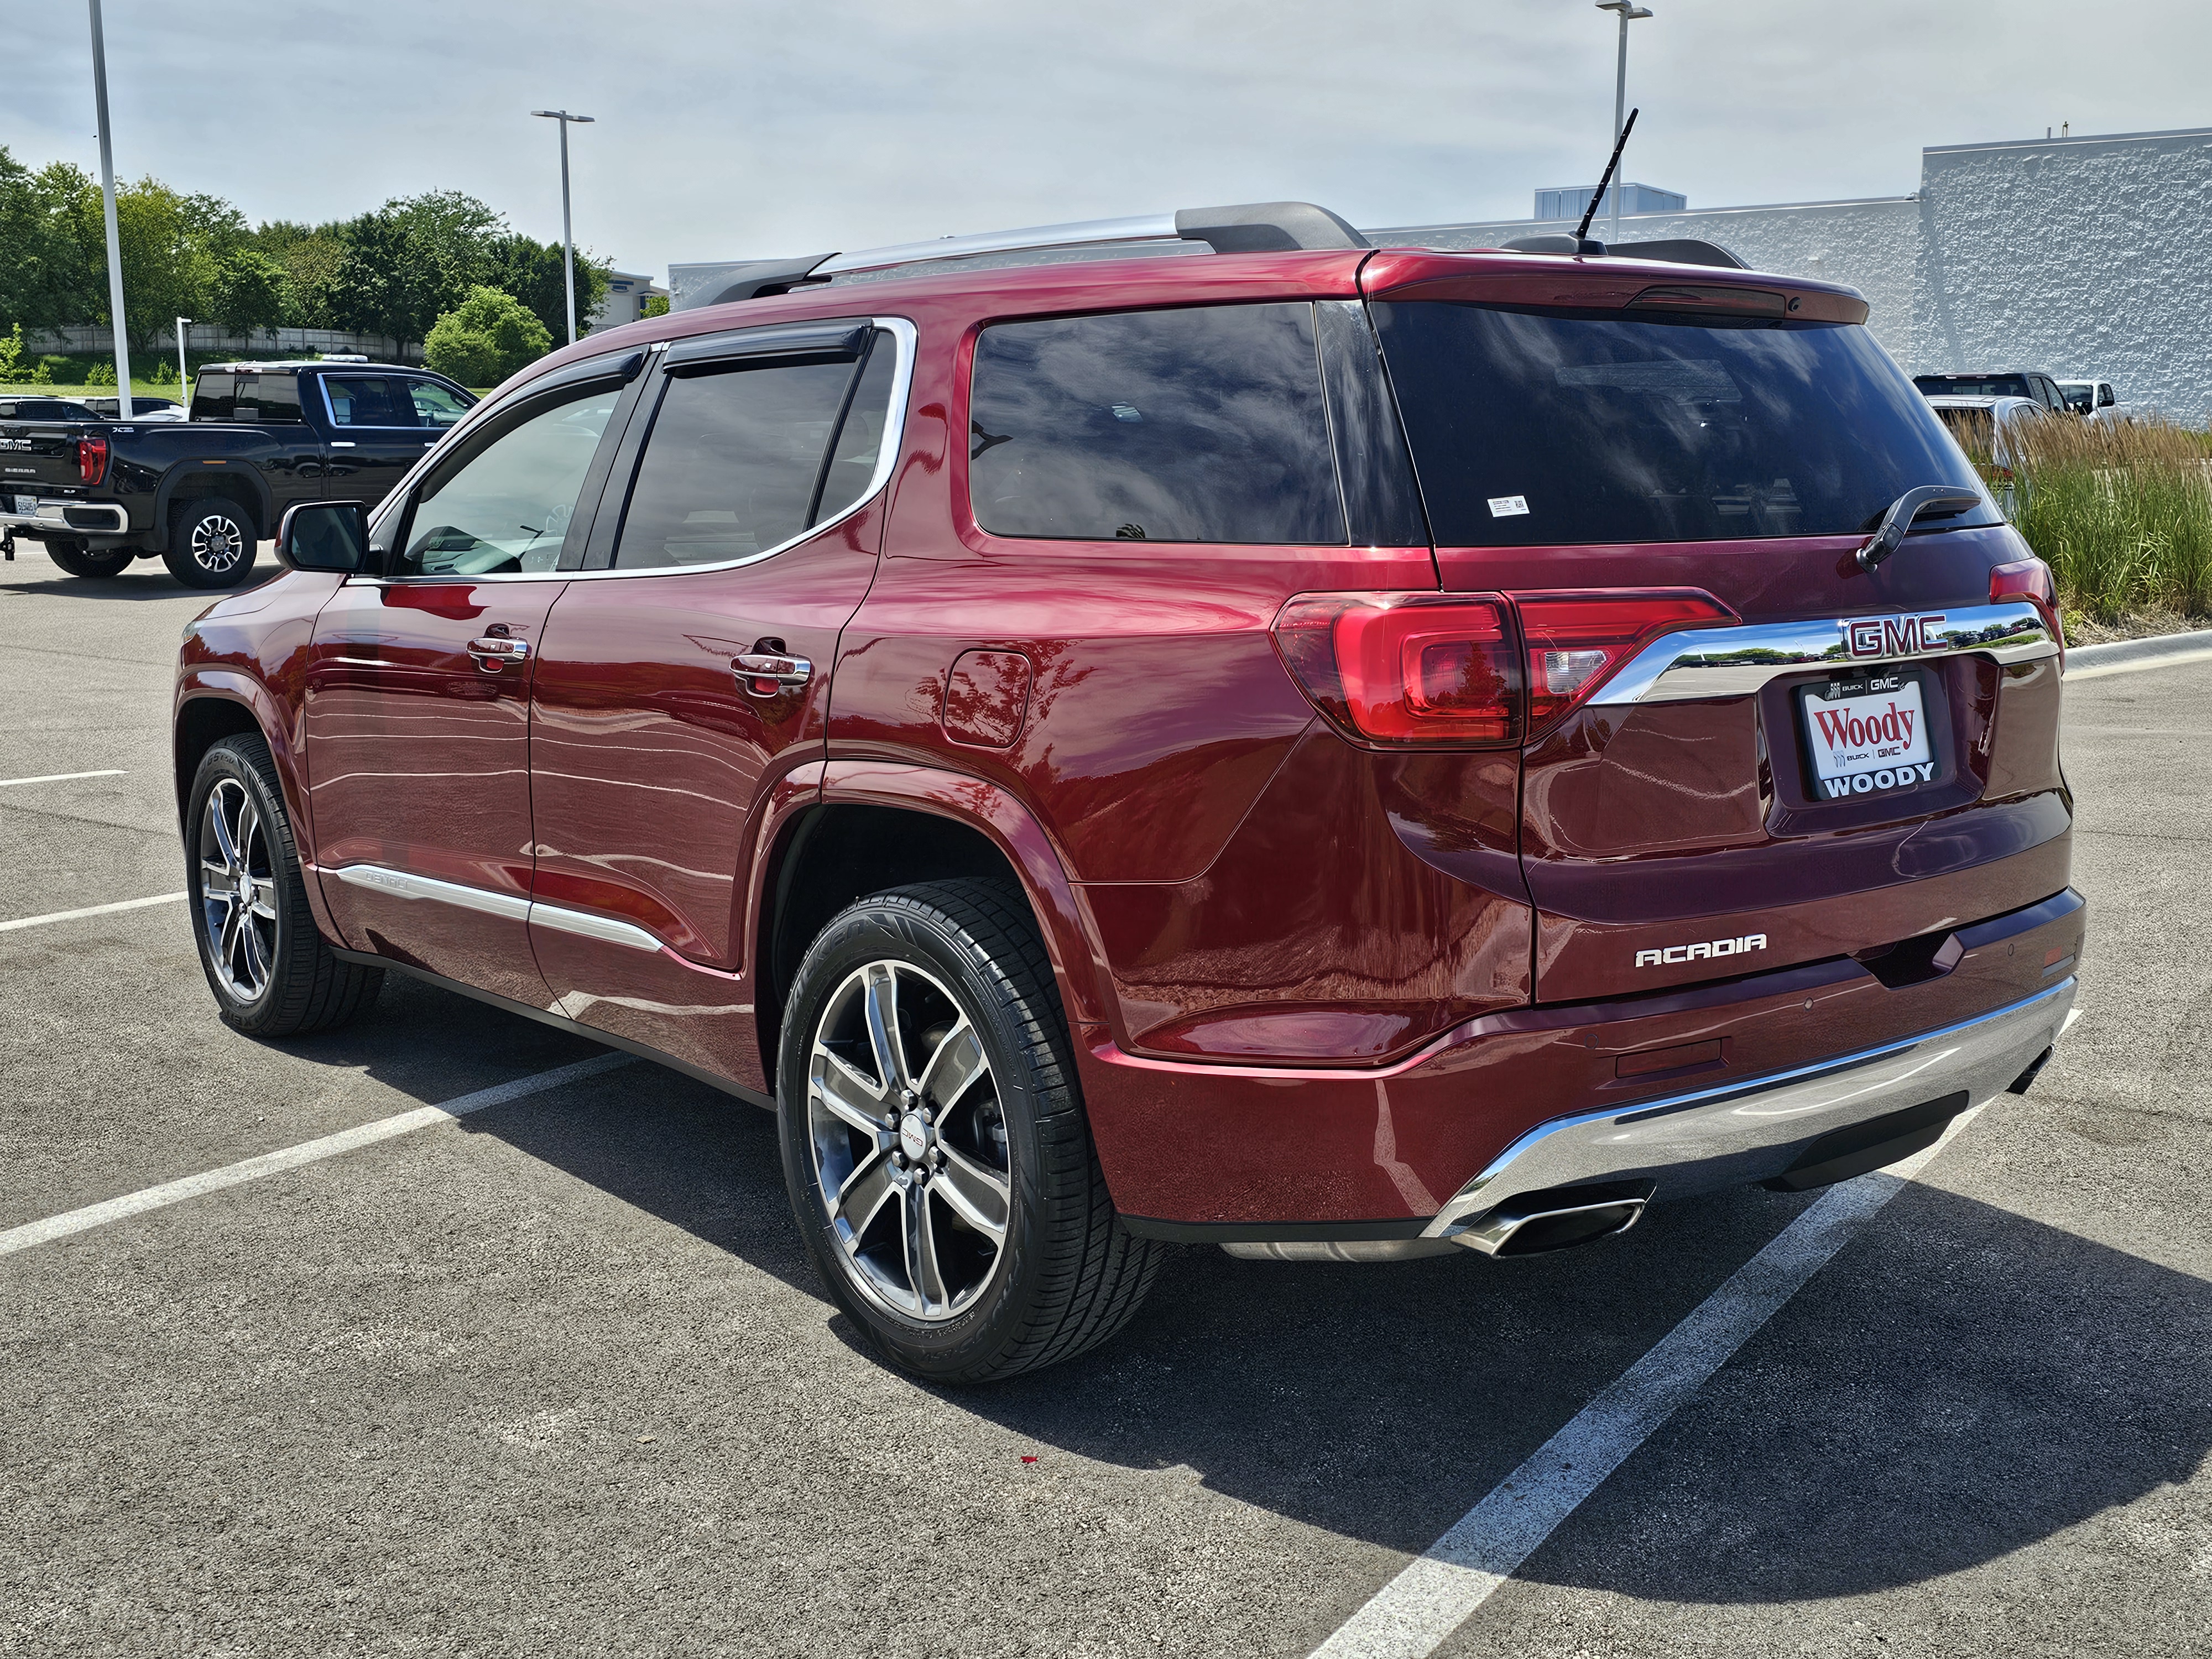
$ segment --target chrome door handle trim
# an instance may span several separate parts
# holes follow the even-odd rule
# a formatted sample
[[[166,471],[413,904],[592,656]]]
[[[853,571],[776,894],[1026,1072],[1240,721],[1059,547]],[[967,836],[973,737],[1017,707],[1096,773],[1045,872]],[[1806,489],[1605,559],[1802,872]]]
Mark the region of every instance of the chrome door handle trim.
[[[811,680],[812,664],[806,659],[763,653],[743,653],[732,659],[732,672],[741,688],[753,696],[767,698],[781,695],[783,691],[804,686]]]
[[[478,661],[480,667],[488,672],[497,672],[505,662],[526,660],[531,653],[527,641],[500,637],[483,636],[471,640],[466,648],[469,654]]]
[[[330,447],[333,448],[349,447],[355,447],[357,444],[353,441],[331,441]]]

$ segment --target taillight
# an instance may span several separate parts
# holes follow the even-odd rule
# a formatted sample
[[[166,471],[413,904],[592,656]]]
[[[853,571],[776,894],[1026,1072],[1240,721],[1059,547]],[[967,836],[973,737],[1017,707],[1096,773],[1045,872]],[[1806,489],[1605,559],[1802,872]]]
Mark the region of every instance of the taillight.
[[[76,440],[76,458],[81,481],[87,484],[96,484],[100,481],[107,462],[109,449],[108,441],[104,435],[81,436]]]
[[[1521,737],[1521,694],[1511,617],[1503,601],[1430,593],[1360,592],[1302,596],[1287,603],[1273,626],[1279,649],[1296,679],[1324,714],[1348,735],[1379,744],[1485,747],[1516,744]]]
[[[1735,614],[1702,590],[1559,592],[1518,593],[1510,596],[1517,608],[1528,656],[1528,735],[1537,736],[1588,699],[1650,638],[1678,628],[1737,622]]]
[[[1512,746],[1540,733],[1592,695],[1652,636],[1674,628],[1738,620],[1721,602],[1698,590],[1607,591],[1475,597],[1434,593],[1329,593],[1294,598],[1279,615],[1273,630],[1284,660],[1310,699],[1346,734],[1378,745],[1473,748]]]
[[[1990,570],[1989,593],[1991,603],[2011,598],[2027,598],[2038,607],[2059,648],[2063,670],[2064,641],[2059,617],[2054,574],[2047,564],[2038,557],[1997,565]]]

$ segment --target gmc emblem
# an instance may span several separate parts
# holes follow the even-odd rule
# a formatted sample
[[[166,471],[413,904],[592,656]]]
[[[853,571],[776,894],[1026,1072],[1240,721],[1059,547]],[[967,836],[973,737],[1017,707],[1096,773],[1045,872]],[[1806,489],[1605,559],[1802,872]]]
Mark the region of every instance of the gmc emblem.
[[[1949,649],[1949,642],[1938,632],[1947,618],[1945,612],[1920,615],[1839,620],[1838,626],[1844,631],[1849,653],[1855,659],[1898,658]]]

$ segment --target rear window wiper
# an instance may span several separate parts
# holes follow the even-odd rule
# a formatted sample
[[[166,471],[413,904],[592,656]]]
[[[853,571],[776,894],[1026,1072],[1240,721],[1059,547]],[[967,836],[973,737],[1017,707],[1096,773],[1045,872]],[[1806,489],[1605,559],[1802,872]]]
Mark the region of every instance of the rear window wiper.
[[[1983,496],[1956,485],[1920,485],[1906,490],[1888,507],[1874,535],[1856,553],[1856,562],[1863,570],[1870,572],[1897,551],[1916,518],[1924,511],[1939,508],[1950,513],[1964,512],[1982,504]]]

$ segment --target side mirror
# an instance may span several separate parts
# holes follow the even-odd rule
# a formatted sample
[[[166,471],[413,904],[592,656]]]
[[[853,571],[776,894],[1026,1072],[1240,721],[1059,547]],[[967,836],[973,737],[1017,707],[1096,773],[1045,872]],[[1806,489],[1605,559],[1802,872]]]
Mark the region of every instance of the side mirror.
[[[2108,386],[2100,386],[2097,396],[2097,406],[2101,408],[2115,406],[2116,399],[2112,387]]]
[[[362,570],[366,563],[368,539],[366,503],[356,501],[297,503],[284,514],[276,542],[276,557],[286,569],[351,574]]]

